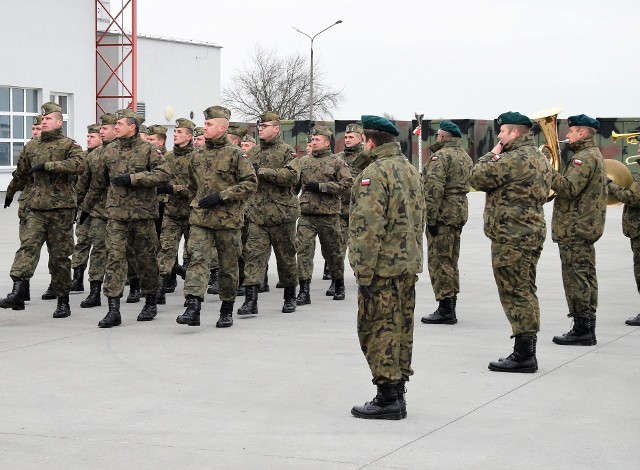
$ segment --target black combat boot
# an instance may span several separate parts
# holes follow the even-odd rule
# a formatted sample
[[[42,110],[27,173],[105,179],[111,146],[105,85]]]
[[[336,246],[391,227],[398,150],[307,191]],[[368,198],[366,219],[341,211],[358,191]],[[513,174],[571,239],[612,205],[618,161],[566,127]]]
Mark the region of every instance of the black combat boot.
[[[53,318],[65,318],[71,315],[69,300],[69,294],[64,294],[66,295],[61,295],[57,297],[57,306],[53,314]]]
[[[184,313],[176,318],[176,322],[180,324],[184,324],[190,326],[200,326],[201,299],[191,295],[186,296],[186,309]]]
[[[285,287],[283,283],[280,281],[278,281],[276,285],[276,288],[283,288]]]
[[[57,297],[54,291],[53,292],[52,284],[49,284],[49,285],[46,291],[42,294],[41,299],[44,300],[53,300],[57,298]]]
[[[407,417],[406,404],[406,400],[405,396],[406,392],[405,381],[401,381],[396,385],[396,389],[401,410],[401,415],[403,419]]]
[[[537,352],[537,337],[533,337],[535,338],[532,338],[533,342],[533,353],[534,357],[535,369],[537,372],[538,368],[538,363],[536,354]],[[497,360],[500,362],[504,361],[507,358],[502,357]]]
[[[291,287],[284,287],[284,303],[282,309],[282,313],[291,313],[295,312],[296,308],[296,292],[295,285]]]
[[[101,289],[102,281],[90,281],[90,292],[87,298],[80,303],[81,308],[89,308],[99,306],[101,306]]]
[[[268,292],[270,291],[270,287],[268,281],[268,266],[265,272],[265,273],[263,281],[259,286],[258,292],[261,293]]]
[[[377,385],[377,394],[372,401],[366,403],[362,406],[354,406],[351,411],[352,415],[359,418],[372,419],[381,419],[398,420],[402,419],[402,410],[398,399],[397,388],[397,384],[390,384]]]
[[[245,287],[245,286],[241,284],[245,281],[244,280],[240,280],[238,285],[236,295],[238,297],[244,297],[246,292]]]
[[[327,265],[327,263],[325,260],[323,271],[323,275],[322,279],[325,280],[331,280],[331,275]]]
[[[335,282],[336,281],[332,280],[330,286],[326,292],[325,296],[334,296],[335,294]]]
[[[139,303],[141,296],[140,283],[138,278],[134,278],[130,280],[130,289],[129,294],[126,300],[126,303]]]
[[[233,324],[232,314],[234,305],[234,301],[222,301],[220,312],[220,317],[216,324],[216,328],[222,328],[231,327]]]
[[[177,287],[177,267],[174,265],[173,269],[169,275],[167,280],[165,289],[165,293],[173,293]]]
[[[242,306],[237,310],[237,314],[241,316],[246,315],[258,314],[258,299],[259,285],[251,285],[249,286],[245,286],[245,300]]]
[[[597,343],[596,334],[595,335],[596,323],[596,317],[594,316],[590,316],[589,318],[590,320],[589,327],[593,344],[594,345],[598,344]]]
[[[628,318],[625,322],[626,325],[633,326],[640,326],[640,312],[639,314],[633,317]]]
[[[296,305],[305,305],[311,303],[310,296],[310,280],[300,280],[300,286],[299,293],[296,299]]]
[[[452,298],[445,298],[439,301],[439,305],[436,311],[429,315],[422,317],[421,322],[427,324],[456,324],[457,322],[455,307],[454,297]]]
[[[183,259],[183,264],[181,265],[177,265],[177,269],[176,272],[178,276],[179,276],[184,280],[186,276],[186,272],[189,265],[189,261],[185,259]]]
[[[84,274],[86,266],[84,264],[73,269],[73,276],[71,286],[71,292],[84,292]]]
[[[490,362],[488,368],[493,371],[502,372],[513,372],[532,373],[538,370],[534,347],[534,337],[516,336],[515,339],[513,353],[506,358]]]
[[[215,295],[219,294],[219,289],[218,278],[219,270],[218,268],[214,268],[210,270],[210,273],[207,292],[207,293]]]
[[[571,330],[562,336],[553,336],[553,342],[560,345],[575,345],[590,346],[595,344],[595,341],[591,333],[590,326],[590,318],[588,315],[580,314],[573,314],[573,326]],[[595,321],[594,323],[594,336],[595,334]]]
[[[145,304],[142,310],[138,316],[136,321],[152,321],[156,317],[157,313],[157,292],[155,292],[146,294],[145,299]]]
[[[344,279],[335,279],[335,292],[333,298],[333,300],[344,300],[345,298],[345,290]]]
[[[26,282],[21,280],[14,280],[12,291],[8,294],[6,298],[0,300],[0,308],[10,308],[14,310],[24,310],[25,308],[24,299],[25,301]]]
[[[168,280],[168,275],[162,275],[160,278],[160,286],[158,290],[157,296],[156,303],[160,305],[165,305],[166,303],[166,288]]]
[[[28,280],[24,282],[26,283],[25,284],[24,301],[30,301],[30,280]]]
[[[108,314],[97,324],[101,328],[110,328],[121,324],[120,305],[120,297],[107,297],[108,303]]]

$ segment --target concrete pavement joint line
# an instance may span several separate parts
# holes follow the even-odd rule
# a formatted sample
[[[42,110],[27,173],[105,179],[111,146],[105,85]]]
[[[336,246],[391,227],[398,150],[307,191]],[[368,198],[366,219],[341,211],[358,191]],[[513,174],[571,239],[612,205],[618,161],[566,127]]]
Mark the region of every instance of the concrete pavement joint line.
[[[36,346],[42,345],[54,342],[78,337],[84,335],[91,334],[95,334],[97,331],[90,330],[85,332],[74,335],[56,338],[41,342],[17,347],[0,351],[0,354],[8,352],[18,351],[17,350],[30,348]]]
[[[484,403],[464,414],[406,443],[357,469],[362,470],[406,447],[417,442],[422,439],[462,419],[496,401],[520,389],[533,382],[543,378],[547,375],[583,357],[609,345],[639,330],[640,328],[634,328],[634,329],[604,344],[602,344],[581,354],[566,362],[561,364],[554,368],[533,378],[502,394]],[[578,346],[566,346],[569,347],[580,347]]]

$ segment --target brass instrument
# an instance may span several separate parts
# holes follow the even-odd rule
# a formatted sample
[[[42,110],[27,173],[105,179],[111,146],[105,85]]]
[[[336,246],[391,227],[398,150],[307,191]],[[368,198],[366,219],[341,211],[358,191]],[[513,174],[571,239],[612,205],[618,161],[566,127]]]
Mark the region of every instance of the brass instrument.
[[[553,108],[541,111],[532,114],[530,118],[538,124],[546,140],[546,144],[541,145],[539,149],[550,161],[551,164],[556,171],[560,171],[561,165],[561,159],[557,128],[557,115],[564,110],[561,108]],[[555,196],[555,191],[551,191],[546,201],[551,201]]]
[[[640,132],[627,133],[621,134],[617,133],[613,130],[611,136],[614,142],[621,138],[626,138],[626,143],[631,145],[638,144],[639,140]]]
[[[640,154],[636,155],[634,155],[630,156],[625,159],[625,164],[627,165],[638,164],[638,160],[637,162],[636,160],[640,159]]]
[[[604,163],[607,177],[611,179],[617,186],[627,188],[631,186],[633,180],[631,172],[625,164],[617,160],[609,159],[605,159]],[[615,205],[620,204],[620,201],[616,199],[613,195],[609,194],[607,204],[610,205]],[[634,157],[640,157],[640,155],[638,155]]]

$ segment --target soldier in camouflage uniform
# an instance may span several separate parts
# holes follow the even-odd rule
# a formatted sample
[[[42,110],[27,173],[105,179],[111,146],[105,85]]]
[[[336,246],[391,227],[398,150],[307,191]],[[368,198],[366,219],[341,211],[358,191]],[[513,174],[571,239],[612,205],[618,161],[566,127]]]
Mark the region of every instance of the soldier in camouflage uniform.
[[[612,180],[608,179],[607,187],[609,194],[614,196],[618,200],[624,203],[622,221],[623,234],[630,239],[631,247],[633,255],[634,274],[638,292],[640,293],[640,174],[633,175],[633,182],[629,188],[623,188],[616,185]],[[631,326],[640,326],[640,313],[635,316],[629,318],[624,322]]]
[[[160,250],[158,254],[158,265],[161,278],[161,285],[158,297],[158,303],[162,304],[166,303],[165,292],[171,273],[174,268],[178,253],[181,237],[185,237],[185,245],[188,245],[190,205],[189,193],[187,189],[188,179],[188,169],[193,151],[192,138],[192,133],[195,126],[193,122],[185,118],[177,119],[174,134],[174,149],[165,155],[168,169],[171,175],[169,184],[158,187],[157,193],[168,195],[165,204],[165,210],[160,238]],[[186,266],[188,263],[188,256],[185,261]]]
[[[310,304],[310,285],[313,269],[313,260],[315,252],[315,237],[319,238],[323,257],[327,261],[331,276],[335,283],[334,300],[345,300],[344,281],[344,259],[341,253],[340,242],[341,238],[340,217],[342,195],[350,190],[353,180],[348,167],[344,161],[331,153],[330,146],[332,133],[330,129],[318,126],[314,130],[311,143],[313,150],[311,155],[306,155],[300,158],[301,177],[299,186],[302,190],[299,197],[301,213],[297,228],[298,272],[300,291],[296,300],[297,305]]]
[[[161,151],[162,154],[165,155],[167,151],[166,146],[166,142],[167,134],[166,136],[168,130],[166,126],[158,125],[152,125],[148,127],[148,135],[145,140]]]
[[[243,137],[240,145],[242,150],[248,155],[251,150],[256,146],[256,142],[254,138],[248,134],[244,136]]]
[[[0,300],[0,307],[23,310],[26,291],[26,282],[32,277],[38,262],[42,245],[46,242],[49,253],[49,267],[52,278],[52,286],[58,300],[53,318],[61,318],[70,316],[69,295],[71,282],[70,271],[71,256],[73,249],[73,219],[77,203],[75,187],[75,175],[84,170],[84,151],[75,141],[64,136],[62,132],[63,119],[60,106],[55,103],[49,102],[42,105],[42,133],[39,139],[30,141],[21,152],[14,176],[19,187],[32,186],[24,231],[24,241],[16,253],[10,274],[13,281],[13,291],[4,299]]]
[[[149,132],[148,127],[141,124],[140,127],[139,131],[139,135],[140,139],[144,142],[147,142],[149,134]]]
[[[491,241],[492,266],[500,300],[505,313],[511,324],[515,344],[513,353],[506,358],[490,362],[489,370],[501,372],[535,372],[538,368],[535,349],[540,323],[540,313],[538,299],[536,295],[536,266],[542,251],[546,233],[543,205],[547,199],[551,185],[552,169],[549,162],[536,147],[529,130],[533,124],[528,117],[516,112],[508,112],[500,115],[497,120],[500,126],[499,143],[472,168],[470,182],[473,187],[486,193],[484,216],[484,233]]]
[[[212,240],[217,244],[220,266],[220,298],[222,302],[217,327],[230,327],[233,323],[232,316],[238,281],[238,259],[240,255],[244,205],[247,198],[257,190],[257,179],[248,157],[241,149],[228,142],[226,133],[231,112],[222,106],[211,106],[204,111],[206,148],[192,154],[189,169],[189,195],[191,201],[190,230],[188,245],[191,258],[184,285],[184,291],[187,302],[187,310],[176,319],[177,323],[199,327],[201,303],[204,299],[212,253]]]
[[[194,128],[193,137],[193,145],[194,149],[198,149],[203,148],[205,147],[206,143],[204,135],[204,128],[202,127],[196,127]]]
[[[387,119],[375,116],[361,116],[364,130],[366,155],[372,161],[356,179],[351,192],[348,246],[350,263],[359,286],[357,328],[361,348],[369,365],[378,393],[372,401],[352,408],[351,413],[358,418],[399,419],[406,417],[405,384],[413,373],[411,366],[415,299],[415,284],[423,267],[423,240],[425,200],[419,173],[402,153],[400,146],[395,140],[400,131]]]
[[[227,138],[231,144],[241,147],[242,138],[247,134],[247,130],[240,127],[236,125],[230,125],[227,131]]]
[[[127,270],[126,246],[131,242],[135,254],[142,291],[146,297],[145,305],[138,317],[138,321],[151,321],[157,314],[156,296],[159,282],[159,275],[156,257],[158,249],[158,241],[155,229],[155,220],[158,216],[158,199],[156,187],[168,181],[170,177],[164,157],[161,152],[139,138],[138,130],[143,117],[129,110],[118,111],[116,128],[117,140],[106,147],[100,154],[100,160],[85,200],[86,207],[93,207],[107,189],[106,209],[108,214],[106,245],[108,255],[105,273],[104,292],[108,300],[108,313],[97,325],[102,328],[109,328],[121,324],[120,301],[124,287]],[[90,214],[82,211],[81,222]]]
[[[430,147],[431,156],[423,170],[423,181],[426,199],[426,231],[429,274],[436,301],[440,302],[437,310],[429,315],[422,317],[422,323],[431,324],[457,324],[456,309],[457,295],[460,291],[458,266],[461,232],[468,218],[468,207],[467,194],[470,190],[469,179],[473,161],[461,146],[461,131],[453,122],[444,120],[440,123],[436,143]]]
[[[600,122],[596,120],[584,115],[568,117],[569,130],[568,135],[570,150],[575,154],[565,167],[563,174],[553,170],[552,190],[556,192],[552,222],[552,239],[558,245],[562,267],[562,278],[569,311],[568,317],[573,317],[573,328],[564,335],[554,337],[552,342],[562,345],[593,345],[597,343],[595,332],[598,291],[595,262],[595,251],[594,244],[603,234],[605,221],[607,198],[605,169],[602,155],[595,142],[595,134]]]
[[[247,239],[244,249],[245,269],[244,277],[245,291],[245,301],[238,311],[238,315],[258,314],[258,288],[264,277],[272,246],[276,256],[279,278],[284,286],[284,302],[282,313],[290,313],[296,310],[297,267],[296,262],[296,224],[300,211],[296,188],[300,178],[300,166],[294,149],[282,141],[280,134],[280,116],[272,112],[265,112],[260,116],[259,129],[260,145],[254,148],[249,155],[258,179],[258,189],[255,195],[250,198],[245,217],[248,222]]]

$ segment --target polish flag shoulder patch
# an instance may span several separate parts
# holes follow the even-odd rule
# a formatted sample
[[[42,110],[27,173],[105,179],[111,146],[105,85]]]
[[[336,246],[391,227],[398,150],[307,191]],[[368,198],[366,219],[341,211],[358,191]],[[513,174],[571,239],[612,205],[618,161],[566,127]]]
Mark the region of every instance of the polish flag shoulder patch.
[[[242,158],[248,158],[248,156],[245,152],[245,154],[242,154]]]
[[[583,161],[578,159],[575,159],[573,160],[574,164],[578,165],[582,165],[583,163]]]
[[[492,161],[499,161],[501,157],[499,156],[501,155],[495,155],[492,157]]]
[[[431,161],[437,161],[438,159],[438,157],[436,156],[432,156],[431,159]]]
[[[371,179],[367,178],[361,180],[361,186],[369,186],[371,183]]]

